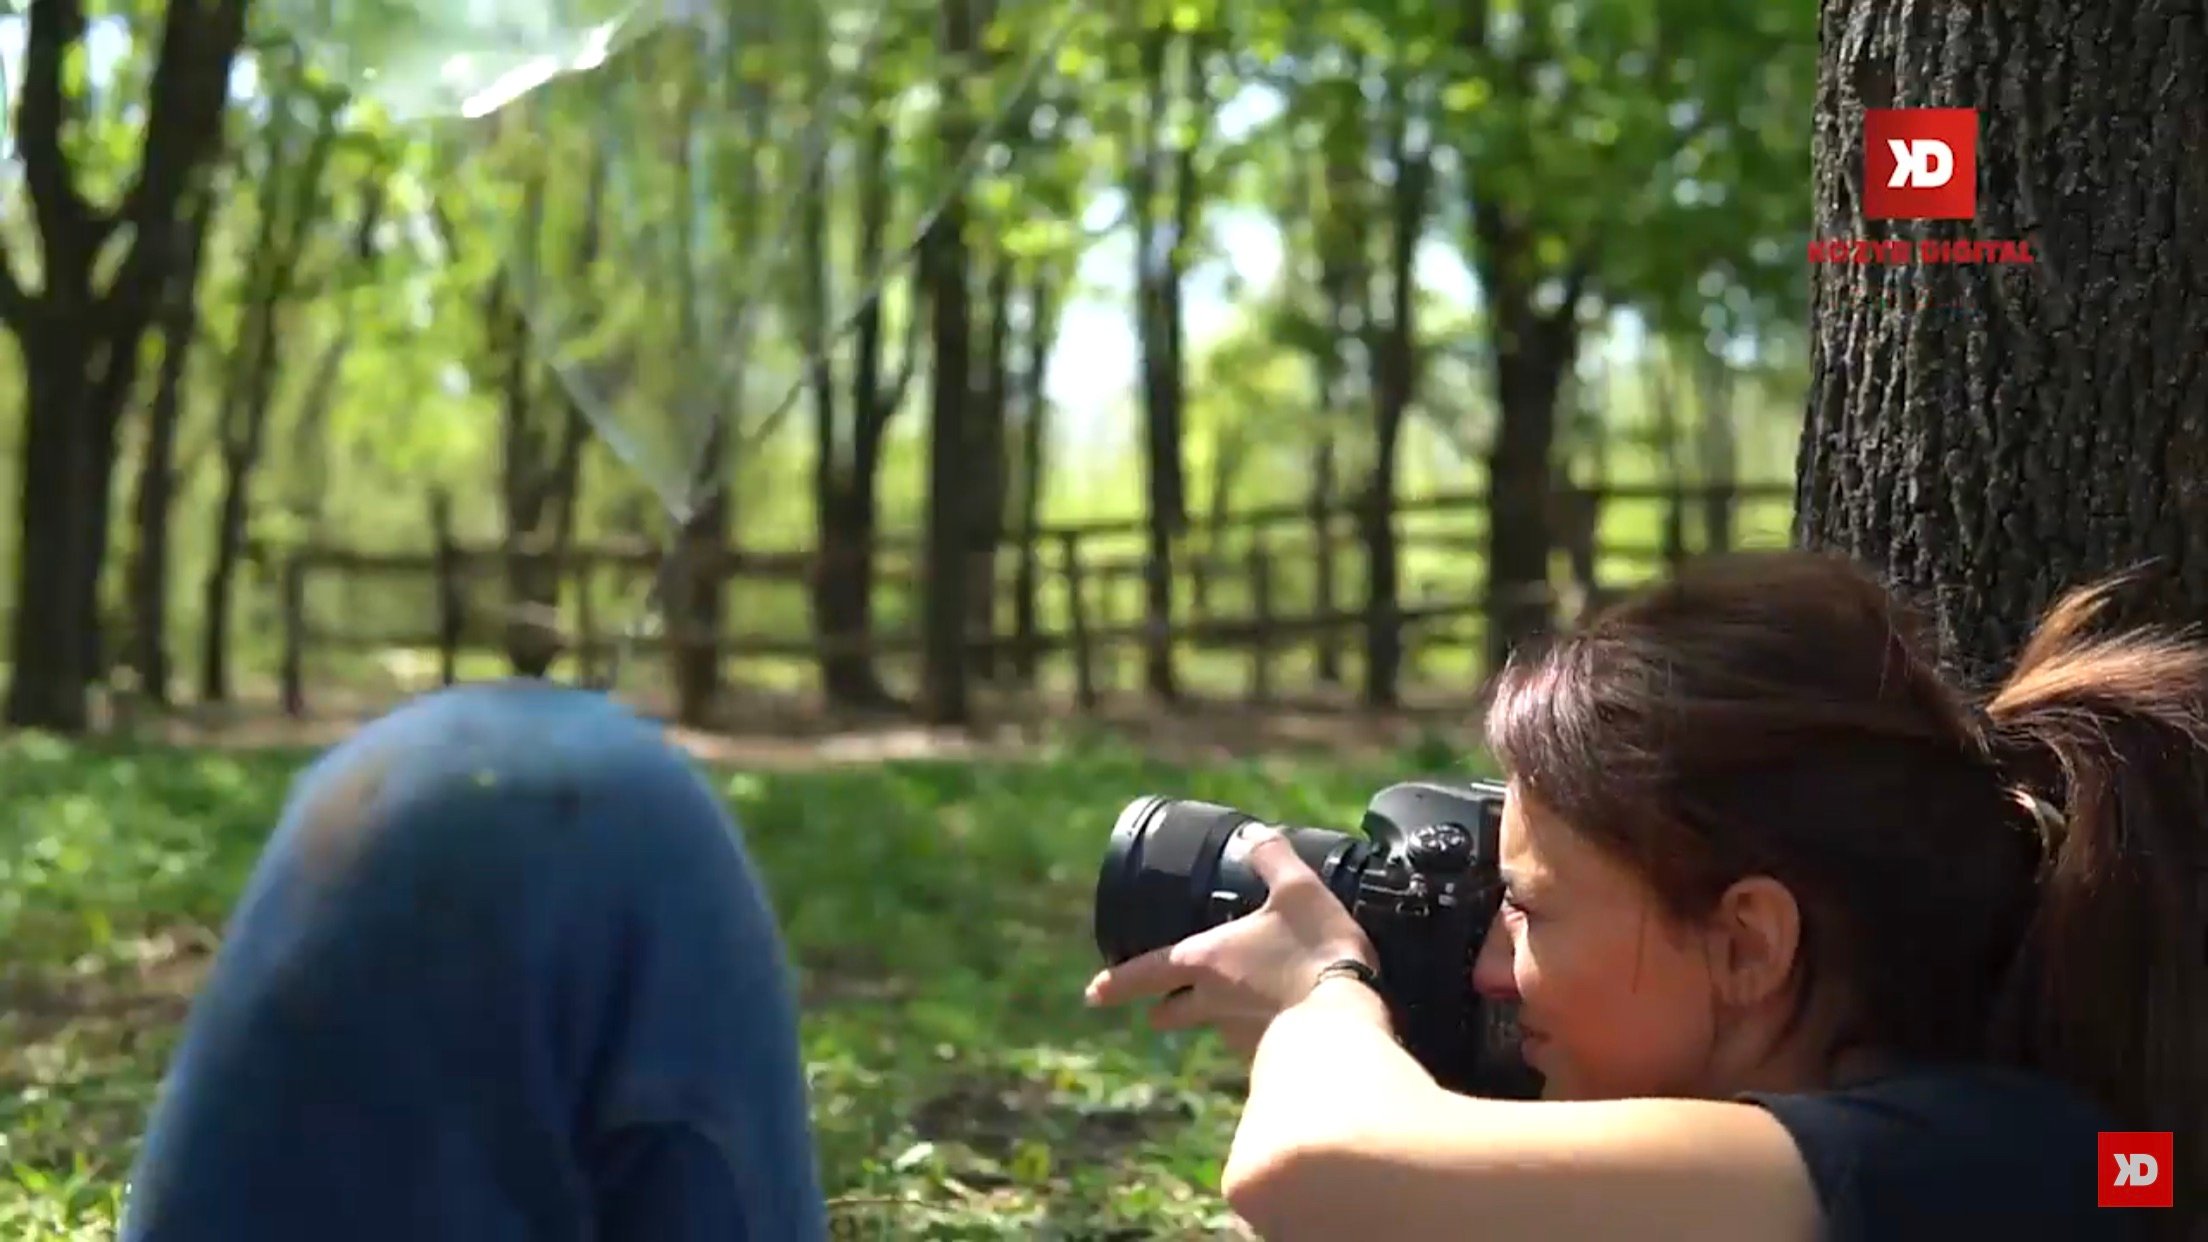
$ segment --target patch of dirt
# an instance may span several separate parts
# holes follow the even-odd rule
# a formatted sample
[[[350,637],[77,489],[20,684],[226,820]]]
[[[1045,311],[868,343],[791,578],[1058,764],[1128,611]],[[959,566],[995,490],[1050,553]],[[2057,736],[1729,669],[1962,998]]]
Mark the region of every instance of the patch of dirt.
[[[1151,1108],[1104,1108],[1072,1110],[1056,1099],[1046,1083],[1004,1074],[967,1074],[922,1103],[915,1111],[911,1123],[924,1140],[960,1143],[988,1160],[1009,1160],[1023,1140],[1035,1137],[1038,1118],[1048,1115],[1058,1122],[1063,1139],[1052,1144],[1062,1158],[1083,1164],[1110,1163],[1160,1130],[1188,1119],[1186,1108],[1168,1101]]]
[[[890,971],[865,945],[811,949],[801,960],[799,1004],[806,1011],[846,1004],[886,1003],[907,999],[914,991],[911,981]]]
[[[977,723],[962,727],[929,727],[897,714],[831,710],[807,696],[732,693],[719,728],[704,730],[667,725],[668,737],[705,762],[768,770],[812,769],[910,759],[1013,760],[1080,736],[1104,737],[1177,762],[1225,761],[1268,753],[1319,752],[1346,758],[1379,757],[1433,736],[1461,749],[1477,736],[1479,706],[1466,696],[1428,697],[1385,712],[1365,708],[1349,696],[1305,696],[1271,705],[1192,697],[1171,705],[1130,697],[1111,698],[1089,712],[1069,704],[987,694],[976,699]],[[380,703],[290,719],[268,705],[186,710],[133,723],[132,736],[171,745],[252,749],[328,747],[396,703]],[[637,708],[662,719],[648,702]]]
[[[128,1151],[143,1122],[145,1101],[212,959],[212,939],[195,929],[180,929],[131,944],[123,959],[90,962],[64,969],[0,968],[0,1113],[6,1117],[5,1160],[41,1167],[69,1168],[81,1158],[100,1168],[111,1156]]]
[[[8,1034],[0,1043],[0,1081],[6,1078],[8,1051],[56,1038],[73,1025],[130,1029],[180,1021],[212,963],[216,942],[213,932],[197,927],[181,927],[160,932],[125,946],[124,960],[118,963],[91,963],[64,970],[36,970],[18,965],[0,966],[0,1029]]]

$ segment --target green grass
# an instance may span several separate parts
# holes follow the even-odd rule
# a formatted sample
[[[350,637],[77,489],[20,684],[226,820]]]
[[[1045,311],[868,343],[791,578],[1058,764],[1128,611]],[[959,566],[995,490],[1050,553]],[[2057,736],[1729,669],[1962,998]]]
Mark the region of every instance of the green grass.
[[[1153,1034],[1135,1011],[1098,1014],[1080,1006],[1079,989],[1097,965],[1088,923],[1095,864],[1117,808],[1145,790],[1211,798],[1305,823],[1348,825],[1376,782],[1455,758],[1433,747],[1399,765],[1274,756],[1190,771],[1093,739],[1016,764],[902,763],[792,774],[715,771],[766,874],[805,982],[804,1028],[820,1155],[840,1237],[1103,1238],[1232,1236],[1215,1185],[1238,1105],[1239,1065],[1209,1037]],[[77,747],[21,738],[0,749],[0,1114],[0,1237],[23,1242],[111,1237],[124,1173],[197,973],[303,755]]]

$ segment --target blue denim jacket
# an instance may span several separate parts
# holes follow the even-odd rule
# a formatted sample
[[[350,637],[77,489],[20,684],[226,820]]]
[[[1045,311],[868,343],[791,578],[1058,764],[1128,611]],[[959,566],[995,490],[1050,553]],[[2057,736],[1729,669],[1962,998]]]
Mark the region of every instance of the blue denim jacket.
[[[349,739],[303,774],[239,904],[159,1096],[125,1206],[124,1242],[554,1242],[568,1239],[808,1242],[826,1237],[790,974],[769,901],[724,808],[656,729],[599,695],[540,683],[514,682],[450,689],[412,702]]]

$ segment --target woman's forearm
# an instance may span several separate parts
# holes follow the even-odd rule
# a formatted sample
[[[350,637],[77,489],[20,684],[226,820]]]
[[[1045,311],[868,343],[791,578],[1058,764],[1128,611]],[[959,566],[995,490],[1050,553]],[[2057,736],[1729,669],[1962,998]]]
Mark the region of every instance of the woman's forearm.
[[[1253,1056],[1248,1096],[1225,1168],[1222,1188],[1231,1206],[1268,1237],[1284,1236],[1276,1221],[1292,1220],[1302,1212],[1303,1191],[1325,1182],[1310,1177],[1311,1166],[1354,1143],[1357,1136],[1385,1128],[1385,1118],[1416,1115],[1448,1094],[1396,1039],[1385,1004],[1375,992],[1355,980],[1339,978],[1322,982],[1305,1000],[1282,1012],[1268,1027]]]
[[[1655,1099],[1575,1102],[1490,1101],[1445,1090],[1395,1041],[1379,999],[1351,981],[1330,982],[1274,1020],[1256,1049],[1248,1098],[1225,1169],[1222,1186],[1230,1206],[1268,1242],[1314,1242],[1383,1234],[1392,1242],[1460,1239],[1473,1227],[1500,1237],[1688,1239],[1698,1242],[1788,1242],[1820,1236],[1821,1218],[1814,1189],[1788,1132],[1763,1108],[1727,1101]]]
[[[1286,1103],[1312,1098],[1311,1082],[1336,1074],[1345,1063],[1357,1064],[1359,1083],[1369,1091],[1414,1096],[1442,1088],[1397,1039],[1386,1004],[1377,992],[1352,978],[1336,977],[1321,982],[1304,1000],[1282,1012],[1268,1028],[1255,1053],[1251,1070],[1251,1100],[1256,1103],[1261,1091]]]

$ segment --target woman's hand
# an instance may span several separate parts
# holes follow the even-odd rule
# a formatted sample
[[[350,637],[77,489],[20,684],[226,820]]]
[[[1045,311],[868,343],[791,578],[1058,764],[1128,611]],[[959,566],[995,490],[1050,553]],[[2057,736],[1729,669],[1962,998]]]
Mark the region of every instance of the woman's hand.
[[[1158,997],[1150,1010],[1151,1025],[1159,1031],[1214,1026],[1240,1055],[1249,1056],[1274,1016],[1308,996],[1322,968],[1348,957],[1377,967],[1377,957],[1368,939],[1345,908],[1277,830],[1255,827],[1244,829],[1249,867],[1269,887],[1267,901],[1256,911],[1105,970],[1089,982],[1085,1000],[1094,1007]]]

